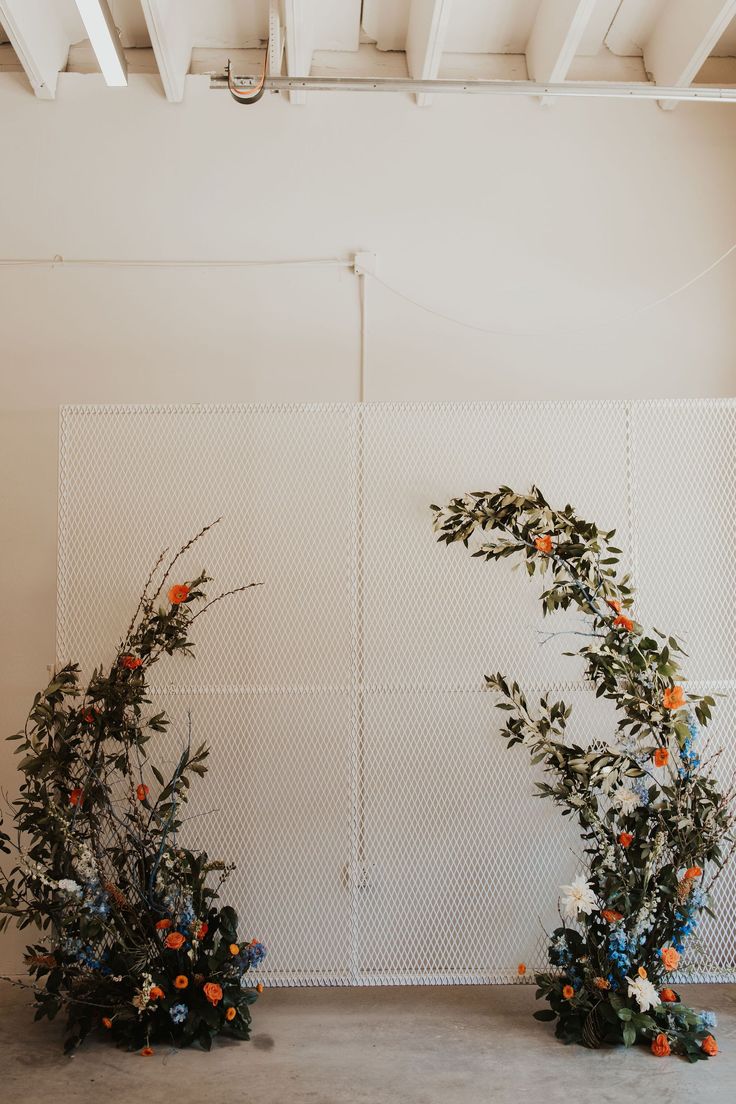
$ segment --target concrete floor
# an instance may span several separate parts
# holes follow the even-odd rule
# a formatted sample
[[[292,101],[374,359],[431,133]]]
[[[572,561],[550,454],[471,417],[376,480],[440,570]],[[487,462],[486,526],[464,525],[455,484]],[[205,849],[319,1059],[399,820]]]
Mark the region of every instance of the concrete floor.
[[[268,990],[254,1008],[254,1036],[248,1044],[219,1043],[209,1055],[193,1050],[177,1052],[160,1048],[153,1057],[141,1058],[92,1039],[70,1060],[60,1055],[61,1025],[32,1025],[25,993],[0,987],[0,1099],[9,1104],[75,1104],[132,1102],[186,1104],[479,1104],[558,1104],[631,1104],[660,1100],[668,1104],[729,1104],[736,1100],[736,986],[696,986],[682,991],[697,1006],[717,1011],[720,1053],[714,1060],[692,1066],[679,1059],[657,1059],[640,1049],[590,1051],[557,1043],[549,1025],[533,1021],[533,986],[486,987],[289,990]]]

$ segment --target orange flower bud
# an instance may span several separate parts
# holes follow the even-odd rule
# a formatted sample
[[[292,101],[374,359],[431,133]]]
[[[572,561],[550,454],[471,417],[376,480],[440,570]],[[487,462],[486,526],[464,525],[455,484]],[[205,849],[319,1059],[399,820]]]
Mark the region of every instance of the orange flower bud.
[[[694,866],[687,869],[684,875],[685,879],[692,880],[702,876],[703,870],[698,866]]]
[[[102,1025],[105,1029],[112,1029],[112,1020],[108,1017],[104,1016],[101,1021]]]
[[[231,955],[236,956],[240,953],[240,949],[238,945],[234,943],[229,945],[229,951]]]
[[[149,992],[149,999],[154,1000],[163,999],[165,994],[161,988],[157,986],[153,986]]]
[[[666,766],[669,760],[669,752],[667,748],[657,748],[653,755],[653,760],[656,767],[662,767]]]
[[[527,968],[524,962],[518,964],[517,971],[518,976],[525,976]]]
[[[256,986],[256,990],[259,994],[263,992],[264,988],[263,983],[259,982],[258,982]]]
[[[187,988],[189,984],[188,976],[183,975],[178,975],[174,980],[174,984],[175,988],[182,990]]]
[[[236,1017],[237,1011],[235,1007],[229,1007],[225,1013],[225,1018],[229,1023]]]
[[[659,1033],[652,1041],[651,1046],[652,1053],[656,1056],[660,1057],[669,1056],[671,1051],[667,1035],[663,1033]]]
[[[142,783],[137,786],[136,795],[139,801],[143,802],[147,798],[149,791],[149,787]]]
[[[660,1001],[663,1003],[677,1003],[679,999],[676,993],[671,988],[663,988],[659,993]]]
[[[119,661],[121,666],[126,669],[132,671],[136,670],[141,667],[143,662],[141,658],[127,654],[122,656],[121,656]]]
[[[574,988],[570,984],[566,984],[562,990],[562,995],[564,999],[569,1000],[573,998],[575,994]]]
[[[710,1056],[715,1056],[718,1052],[718,1046],[716,1040],[712,1035],[709,1035],[702,1041],[701,1048],[703,1052]]]
[[[144,1046],[140,1052],[142,1056],[150,1056],[154,1053],[153,1049],[149,1046]]]
[[[82,804],[84,792],[82,787],[76,787],[70,792],[69,799],[70,804],[75,807]]]
[[[606,922],[612,924],[617,922],[623,919],[623,914],[613,909],[605,909],[601,911],[601,915]]]
[[[623,831],[618,835],[618,841],[621,847],[626,849],[631,845],[634,840],[633,834]]]

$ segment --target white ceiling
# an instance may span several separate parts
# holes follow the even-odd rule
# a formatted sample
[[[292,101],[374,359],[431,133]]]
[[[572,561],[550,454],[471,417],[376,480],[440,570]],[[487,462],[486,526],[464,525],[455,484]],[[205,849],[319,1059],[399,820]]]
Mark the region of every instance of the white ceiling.
[[[524,54],[542,0],[453,0],[444,50],[451,53]],[[379,50],[405,50],[411,0],[362,0],[316,0],[312,0],[315,29],[315,50],[356,51],[361,37],[375,42]],[[179,0],[192,11],[193,46],[208,48],[253,48],[266,39],[268,31],[268,0]],[[577,53],[581,55],[594,55],[605,45],[615,54],[639,57],[660,15],[672,0],[598,0]],[[108,0],[124,47],[149,47],[151,43],[139,0]],[[86,37],[74,0],[54,0],[72,42],[83,41]],[[736,57],[736,23],[734,19],[712,53],[717,56]]]

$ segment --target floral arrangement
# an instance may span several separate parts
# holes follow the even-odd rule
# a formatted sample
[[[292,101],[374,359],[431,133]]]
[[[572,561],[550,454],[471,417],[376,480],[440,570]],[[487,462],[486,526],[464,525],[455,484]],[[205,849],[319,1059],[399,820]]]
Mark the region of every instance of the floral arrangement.
[[[534,1014],[538,1020],[556,1021],[556,1034],[562,1041],[596,1047],[604,1043],[646,1043],[657,1057],[677,1053],[694,1062],[717,1054],[713,1013],[695,1011],[682,1002],[671,978],[684,962],[689,941],[703,913],[711,915],[710,890],[734,849],[732,792],[722,793],[711,770],[719,752],[708,748],[704,733],[715,699],[686,691],[678,661],[683,649],[676,639],[657,630],[647,632],[633,617],[634,592],[628,575],[618,576],[620,550],[612,544],[614,534],[578,517],[572,506],[553,511],[537,487],[523,495],[503,486],[496,492],[473,492],[442,507],[432,506],[440,542],[467,544],[476,530],[486,538],[472,553],[489,561],[511,558],[546,583],[540,598],[544,614],[574,607],[589,620],[588,642],[576,652],[597,695],[614,702],[619,714],[614,742],[595,741],[588,749],[566,739],[566,725],[572,709],[562,701],[541,700],[537,709],[531,708],[518,684],[497,673],[486,677],[487,686],[499,694],[498,708],[508,713],[503,735],[509,747],[522,743],[548,779],[537,783],[538,796],[550,799],[580,822],[585,870],[561,888],[560,925],[550,934],[550,971],[537,975],[538,994],[551,1006]]]
[[[84,691],[79,687],[79,666],[69,663],[54,674],[49,686],[35,697],[24,731],[16,735],[23,779],[15,809],[15,840],[0,830],[0,849],[16,856],[7,876],[0,883],[0,931],[14,918],[20,928],[38,925],[44,937],[27,948],[26,961],[37,1006],[36,1019],[68,1013],[67,1052],[95,1028],[117,1043],[150,1056],[157,1041],[183,1046],[197,1042],[208,1051],[216,1034],[248,1039],[251,1005],[262,985],[252,985],[247,972],[262,961],[266,949],[256,940],[239,937],[235,910],[217,905],[220,887],[234,868],[180,845],[177,838],[191,781],[206,772],[207,746],[192,748],[189,733],[174,770],[168,777],[149,759],[149,740],[168,726],[165,713],[151,711],[146,680],[153,664],[163,655],[191,653],[191,624],[215,603],[256,583],[206,599],[207,574],[169,585],[178,559],[209,529],[208,525],[166,564],[164,552],[149,576],[135,613],[109,670],[96,670]]]

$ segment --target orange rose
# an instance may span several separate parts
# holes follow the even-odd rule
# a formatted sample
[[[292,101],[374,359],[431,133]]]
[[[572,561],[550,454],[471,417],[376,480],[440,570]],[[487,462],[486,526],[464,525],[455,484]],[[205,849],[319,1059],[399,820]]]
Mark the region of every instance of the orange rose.
[[[634,622],[629,618],[623,614],[619,614],[615,619],[613,623],[614,627],[621,628],[628,632],[633,631],[634,626]]]
[[[185,602],[188,597],[190,590],[188,586],[184,584],[175,584],[169,589],[168,594],[169,602],[173,605],[177,605]]]
[[[652,1053],[656,1056],[660,1057],[669,1056],[671,1051],[667,1035],[663,1033],[659,1033],[652,1041],[651,1046]]]
[[[518,976],[525,976],[527,968],[525,963],[518,963],[517,972]]]
[[[562,995],[564,999],[569,1000],[573,998],[575,993],[574,989],[571,984],[566,984],[562,990]]]
[[[140,1052],[142,1056],[150,1056],[154,1053],[153,1049],[149,1046],[144,1046]]]
[[[75,807],[82,804],[84,792],[81,787],[75,787],[71,792],[69,796],[69,801],[71,805]]]
[[[256,990],[259,994],[263,992],[264,988],[263,983],[259,982],[258,982],[256,986]]]
[[[600,990],[607,990],[611,988],[611,984],[606,978],[600,977],[596,977],[593,979],[593,983],[596,988]]]
[[[102,1025],[105,1029],[112,1029],[112,1020],[108,1017],[103,1017],[101,1021]]]
[[[626,849],[631,845],[634,840],[633,834],[623,831],[618,835],[618,841],[621,847]]]
[[[229,951],[231,955],[236,956],[240,953],[240,949],[238,945],[234,943],[229,945]]]
[[[165,943],[166,947],[173,950],[178,950],[183,946],[186,941],[185,936],[181,933],[177,931],[172,931],[166,936]]]
[[[213,1006],[217,1006],[223,995],[222,989],[220,985],[216,983],[208,982],[203,987],[203,992],[206,998]]]
[[[659,993],[660,1001],[663,1003],[677,1003],[679,999],[676,993],[671,988],[663,988]]]
[[[552,552],[553,545],[552,544],[552,538],[549,534],[535,539],[535,546],[538,551],[548,554]]]
[[[616,910],[607,908],[601,911],[601,915],[605,921],[611,924],[615,923],[623,919],[623,914],[622,914]]]
[[[669,710],[675,711],[683,708],[686,704],[683,687],[679,685],[675,685],[674,687],[665,689],[663,696],[663,708]]]
[[[154,1000],[163,999],[165,994],[161,988],[157,986],[153,986],[149,992],[149,999]]]
[[[174,984],[175,988],[183,990],[187,988],[189,983],[187,976],[183,975],[178,975],[174,980]]]
[[[233,1007],[229,1007],[226,1011],[225,1015],[226,1021],[231,1022],[235,1017],[238,1011]]]
[[[158,930],[166,930],[170,928],[172,924],[172,920],[168,918],[164,918],[156,922],[155,927]]]
[[[663,947],[660,952],[660,956],[665,969],[669,972],[676,969],[680,960],[680,954],[672,947]]]
[[[149,787],[142,783],[137,786],[136,795],[139,801],[144,802],[149,792]]]
[[[710,1056],[715,1056],[718,1052],[718,1045],[715,1039],[712,1035],[709,1035],[702,1041],[701,1048],[703,1052]]]
[[[669,760],[669,752],[667,748],[657,748],[653,755],[653,760],[656,767],[662,767],[666,766]]]
[[[691,880],[702,876],[703,870],[698,866],[694,866],[687,869],[683,877],[686,879]]]
[[[620,601],[616,599],[610,599],[605,602],[616,614],[621,614],[622,605]]]
[[[121,666],[126,669],[132,671],[141,667],[143,662],[141,658],[126,654],[126,655],[121,656],[119,661]]]

